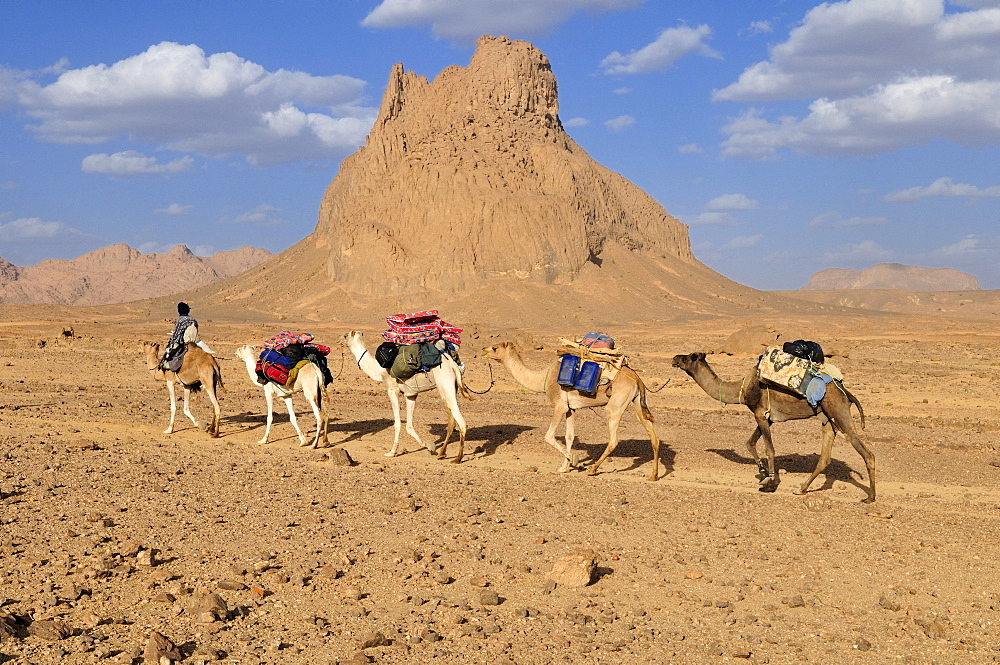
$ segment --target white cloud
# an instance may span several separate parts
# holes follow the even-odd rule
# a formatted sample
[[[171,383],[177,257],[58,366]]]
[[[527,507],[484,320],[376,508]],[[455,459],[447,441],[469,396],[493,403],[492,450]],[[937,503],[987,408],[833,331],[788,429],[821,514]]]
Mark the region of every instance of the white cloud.
[[[945,257],[950,257],[965,256],[984,253],[991,250],[984,246],[981,237],[974,235],[968,235],[955,243],[941,247],[931,252],[930,254]]]
[[[926,187],[916,187],[889,193],[883,198],[888,202],[911,202],[933,197],[959,197],[979,199],[992,198],[1000,198],[1000,185],[993,186],[981,189],[973,185],[956,183],[949,177],[942,177]]]
[[[781,147],[806,153],[830,155],[874,154],[924,142],[936,137],[971,147],[1000,143],[1000,121],[994,111],[1000,104],[1000,78],[996,81],[962,82],[948,76],[907,77],[892,83],[876,87],[869,95],[838,100],[820,99],[810,105],[809,114],[800,120],[792,117],[784,117],[775,122],[764,120],[759,110],[751,108],[722,129],[729,137],[723,142],[723,151],[726,156],[771,159]]]
[[[240,154],[252,163],[264,165],[301,160],[323,160],[341,156],[363,143],[377,110],[360,106],[365,82],[342,75],[320,76],[282,70],[271,72],[230,52],[207,55],[199,46],[162,42],[135,56],[108,65],[102,64],[64,71],[54,82],[44,86],[33,79],[16,81],[17,104],[37,123],[29,126],[42,141],[97,144],[118,137],[127,137],[130,141],[156,144],[178,152],[197,152],[213,156]]]
[[[231,218],[224,218],[220,221],[224,223],[241,224],[247,224],[259,226],[271,226],[284,225],[289,222],[279,217],[275,216],[275,213],[280,213],[282,209],[266,204],[262,204],[253,209]]]
[[[705,24],[695,28],[683,26],[663,30],[653,42],[637,50],[631,51],[625,55],[615,51],[606,56],[599,65],[606,75],[645,73],[664,69],[683,57],[692,54],[721,59],[721,55],[704,43],[712,34],[711,28]]]
[[[856,227],[885,225],[891,223],[887,218],[879,216],[871,216],[867,217],[855,216],[846,218],[837,212],[830,212],[817,216],[808,222],[808,226],[812,228],[835,227]]]
[[[628,94],[632,92],[632,89],[627,87],[621,87],[613,90],[613,94],[620,95]]]
[[[95,237],[58,222],[44,222],[39,218],[34,217],[30,218],[20,218],[0,225],[0,241],[15,243],[32,243],[36,242],[57,243],[71,243],[90,240]]]
[[[808,12],[800,25],[793,29],[786,40],[770,48],[769,58],[746,69],[734,83],[713,93],[714,100],[758,102],[813,98],[804,117],[787,116],[768,121],[761,109],[748,109],[726,127],[725,155],[768,160],[781,148],[807,153],[833,155],[873,154],[938,138],[969,146],[993,145],[1000,142],[1000,123],[994,111],[1000,103],[1000,9],[996,3],[966,2],[961,5],[977,9],[946,13],[943,0],[849,0],[822,3]]]
[[[689,226],[724,226],[735,225],[736,221],[731,215],[725,212],[704,212],[696,216],[683,218],[682,221]]]
[[[735,193],[733,194],[726,194],[715,198],[706,203],[705,208],[706,211],[738,211],[755,210],[759,208],[759,203],[755,200],[749,198],[742,194]]]
[[[182,216],[190,214],[196,207],[192,205],[184,205],[173,203],[164,208],[154,210],[155,214],[167,216]]]
[[[585,126],[589,124],[589,120],[585,118],[579,117],[575,117],[567,120],[563,123],[564,127],[581,127]]]
[[[430,24],[434,37],[466,42],[473,40],[484,34],[499,34],[537,35],[547,33],[578,11],[602,12],[627,10],[638,6],[643,0],[384,0],[366,16],[360,25],[373,28],[400,28]]]
[[[101,153],[89,155],[82,160],[82,171],[86,173],[108,175],[119,178],[134,177],[148,175],[160,175],[181,173],[191,170],[195,162],[189,155],[161,165],[156,158],[146,156],[136,151],[131,150],[112,154]]]
[[[619,132],[635,124],[635,120],[632,116],[626,115],[622,115],[604,122],[604,125],[613,132]]]
[[[753,35],[764,34],[768,34],[773,32],[773,27],[769,21],[765,20],[758,20],[760,21],[755,21],[750,24],[746,31],[749,34]]]
[[[750,236],[739,236],[731,238],[728,242],[723,245],[720,249],[727,250],[735,250],[751,248],[757,246],[764,237],[763,234],[757,234]]]
[[[834,262],[858,265],[863,264],[867,265],[874,262],[886,261],[894,256],[892,251],[884,249],[877,243],[871,240],[867,240],[859,243],[846,245],[839,248],[832,249],[822,255],[823,262]]]
[[[677,149],[679,153],[683,154],[704,153],[703,149],[696,143],[690,143],[679,146]]]

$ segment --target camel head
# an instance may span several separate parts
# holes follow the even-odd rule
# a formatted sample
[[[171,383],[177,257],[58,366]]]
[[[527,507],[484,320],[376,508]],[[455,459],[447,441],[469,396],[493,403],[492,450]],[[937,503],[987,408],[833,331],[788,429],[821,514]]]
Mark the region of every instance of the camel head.
[[[247,362],[248,361],[255,362],[258,356],[258,354],[254,347],[250,345],[243,345],[238,347],[235,352],[237,359]]]
[[[515,344],[509,341],[503,341],[488,347],[483,351],[486,358],[502,362],[505,357],[509,357],[513,353],[517,353],[517,348]]]
[[[147,360],[151,358],[154,362],[158,362],[160,358],[160,345],[157,343],[146,341],[141,341],[138,346],[139,349]]]
[[[692,354],[674,356],[672,360],[672,365],[685,371],[690,371],[695,365],[705,362],[706,354],[702,352],[690,353]]]
[[[350,347],[355,341],[360,342],[363,337],[363,332],[353,330],[346,333],[342,336],[342,341],[345,346]]]

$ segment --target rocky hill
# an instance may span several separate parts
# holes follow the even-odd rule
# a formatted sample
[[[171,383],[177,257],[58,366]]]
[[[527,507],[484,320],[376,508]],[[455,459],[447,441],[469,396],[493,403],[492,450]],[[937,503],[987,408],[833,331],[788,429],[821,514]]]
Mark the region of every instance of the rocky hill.
[[[431,82],[397,64],[391,71],[379,114],[364,146],[344,161],[322,200],[315,232],[276,258],[238,278],[199,290],[191,296],[235,317],[272,313],[322,320],[332,317],[377,321],[390,313],[434,307],[452,321],[489,321],[510,325],[622,323],[632,321],[670,321],[680,317],[761,313],[778,302],[795,303],[733,283],[700,263],[691,254],[687,228],[638,187],[594,161],[566,134],[558,115],[557,84],[548,59],[530,43],[498,37],[482,37],[468,67],[449,66]]]
[[[242,273],[273,256],[268,250],[250,247],[218,252],[208,257],[197,257],[185,245],[177,245],[166,253],[143,254],[125,244],[116,244],[83,255],[71,260],[46,260],[29,267],[18,267],[0,258],[0,304],[38,303],[72,305],[93,305],[117,303],[167,295],[200,287]]]
[[[802,290],[836,290],[859,289],[898,290],[918,292],[943,291],[960,291],[979,290],[977,277],[951,268],[930,268],[891,263],[884,263],[875,265],[863,270],[832,268],[815,273]]]

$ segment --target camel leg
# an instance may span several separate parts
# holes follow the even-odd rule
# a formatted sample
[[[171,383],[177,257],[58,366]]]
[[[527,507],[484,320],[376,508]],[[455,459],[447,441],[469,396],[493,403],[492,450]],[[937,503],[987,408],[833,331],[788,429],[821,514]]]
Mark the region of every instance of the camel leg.
[[[183,390],[183,413],[189,418],[196,428],[201,429],[203,428],[203,426],[190,411],[190,404],[191,390],[185,387]]]
[[[776,469],[775,460],[775,452],[772,439],[769,420],[762,414],[759,415],[755,413],[755,417],[757,421],[760,433],[760,437],[763,441],[764,447],[764,454],[767,459],[767,475],[760,481],[758,490],[762,492],[775,492],[780,482]]]
[[[445,439],[446,444],[456,426],[460,434],[458,443],[459,447],[458,454],[452,463],[460,463],[464,455],[464,446],[466,438],[467,428],[466,422],[458,407],[457,396],[453,391],[449,395],[448,405],[449,407],[449,427]]]
[[[311,445],[312,450],[318,448],[322,436],[325,444],[325,437],[323,432],[325,420],[325,407],[322,406],[322,396],[317,385],[315,394],[308,400],[312,409],[316,422],[316,431],[314,439]]]
[[[456,422],[449,410],[448,418],[448,422],[445,436],[443,441],[440,445],[438,458],[442,460],[445,456],[445,452],[455,428]]]
[[[864,503],[871,503],[876,501],[875,480],[875,457],[869,448],[862,442],[855,429],[853,421],[850,415],[850,404],[847,404],[846,414],[827,414],[836,428],[847,436],[852,445],[864,461],[867,469],[869,481],[869,487],[866,498],[861,501]]]
[[[394,435],[393,444],[390,450],[383,455],[390,458],[400,454],[399,447],[399,442],[401,427],[400,409],[399,400],[399,393],[395,386],[390,386],[387,391],[393,413],[394,423]]]
[[[832,424],[827,420],[822,423],[822,444],[820,457],[813,471],[807,480],[797,489],[793,490],[793,494],[800,495],[806,493],[810,485],[826,468],[831,460],[834,441],[836,436],[836,432]]]
[[[582,466],[576,457],[573,452],[573,446],[575,442],[575,410],[570,409],[566,414],[564,443],[565,449],[565,455],[568,460],[571,467],[578,469]]]
[[[864,503],[872,503],[876,501],[875,480],[875,459],[874,454],[870,451],[856,434],[853,431],[848,434],[850,442],[854,448],[863,459],[866,465],[869,479],[869,485],[868,496],[861,501]]]
[[[618,444],[618,429],[621,417],[621,411],[616,413],[608,413],[607,422],[609,433],[609,440],[605,450],[597,461],[592,465],[588,471],[588,475],[596,475],[600,466],[606,459],[616,448]]]
[[[758,468],[758,472],[757,476],[758,480],[762,480],[768,475],[767,466],[764,460],[758,454],[756,444],[761,436],[761,429],[756,427],[745,444],[747,449]]]
[[[547,443],[555,448],[564,458],[563,462],[557,472],[563,473],[568,472],[571,468],[572,461],[569,450],[560,445],[556,438],[555,433],[560,423],[564,417],[568,418],[573,412],[560,400],[554,404],[552,419],[544,438]]]
[[[323,447],[329,447],[328,437],[329,419],[329,412],[327,406],[327,395],[324,387],[320,391],[319,395],[321,400],[320,409],[322,418],[323,432],[322,439]]]
[[[421,447],[426,447],[432,455],[437,452],[437,446],[433,441],[430,445],[425,445],[415,429],[414,422],[414,414],[417,395],[404,396],[406,409],[406,423],[405,430],[417,443]]]
[[[264,393],[267,407],[267,414],[265,431],[263,437],[256,443],[261,444],[267,444],[273,421],[273,392],[265,387]]]
[[[650,476],[646,479],[650,481],[656,481],[659,477],[659,457],[660,441],[655,431],[652,421],[648,420],[643,413],[641,405],[638,401],[633,401],[632,404],[633,409],[639,421],[646,430],[651,442],[653,469]]]
[[[300,446],[304,446],[307,445],[305,436],[298,425],[291,396],[290,395],[282,398],[285,404],[289,417],[289,419],[297,434],[300,442]]]
[[[175,387],[173,381],[166,381],[170,404],[170,419],[168,427],[162,432],[165,434],[169,434],[173,433],[176,413],[176,400]]]
[[[208,429],[208,433],[214,438],[220,437],[221,413],[221,409],[216,390],[215,375],[208,377],[208,383],[204,379],[202,382],[205,387],[207,393],[213,409],[213,419]]]

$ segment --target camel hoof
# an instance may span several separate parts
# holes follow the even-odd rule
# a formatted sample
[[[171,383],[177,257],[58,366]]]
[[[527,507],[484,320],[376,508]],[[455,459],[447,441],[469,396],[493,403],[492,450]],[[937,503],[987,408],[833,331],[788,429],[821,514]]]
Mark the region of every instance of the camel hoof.
[[[172,428],[168,428],[161,433],[166,434],[171,434],[173,433],[173,429]]]
[[[267,444],[268,440],[266,438],[257,441],[257,444],[263,445]]]
[[[592,476],[597,475],[598,472],[596,468],[592,468],[588,469],[587,474],[588,476]]]
[[[862,498],[861,503],[866,504],[876,503],[875,502],[875,498],[873,497],[867,497],[863,499]]]
[[[384,456],[387,457],[391,458],[396,456],[399,454],[396,452],[391,450],[391,451],[384,453]]]
[[[451,463],[456,464],[458,464],[462,462],[462,457],[460,456],[451,460]]]
[[[653,482],[658,481],[659,478],[658,475],[651,475],[646,478],[647,481]]]
[[[804,488],[797,488],[792,490],[792,494],[795,495],[803,495],[807,493],[807,490]]]
[[[758,492],[774,493],[778,486],[771,484],[763,484],[758,487]]]

